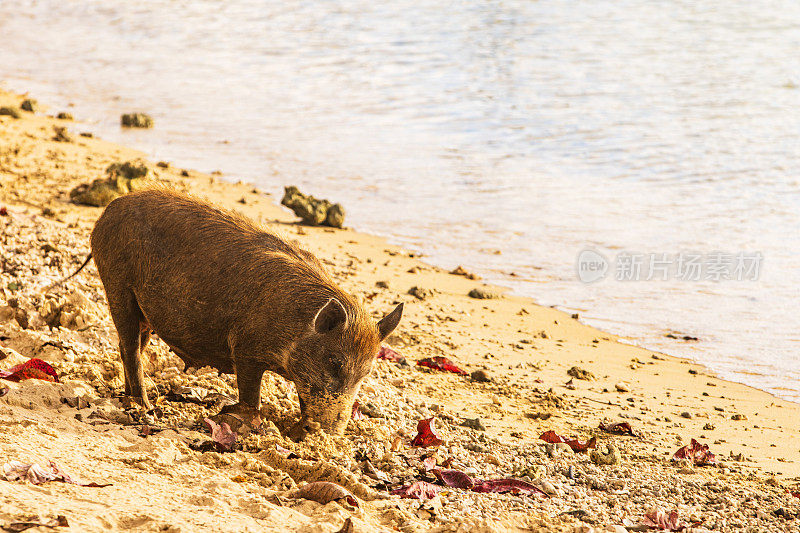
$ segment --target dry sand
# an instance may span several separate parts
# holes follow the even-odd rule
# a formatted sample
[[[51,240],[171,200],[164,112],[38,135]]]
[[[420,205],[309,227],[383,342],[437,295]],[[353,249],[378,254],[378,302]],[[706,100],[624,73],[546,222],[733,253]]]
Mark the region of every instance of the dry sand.
[[[745,386],[718,379],[701,366],[628,345],[565,314],[512,295],[480,300],[466,295],[480,286],[499,294],[503,290],[431,266],[379,238],[351,231],[299,226],[294,216],[252,185],[227,183],[218,177],[148,163],[159,179],[252,217],[319,255],[343,287],[360,297],[377,318],[404,300],[407,313],[388,343],[409,360],[411,367],[380,360],[358,397],[370,417],[351,422],[344,438],[315,434],[299,445],[279,436],[300,412],[292,385],[270,375],[264,379],[265,415],[271,422],[266,435],[244,438],[240,452],[194,452],[188,444],[207,437],[200,421],[217,408],[163,399],[172,386],[183,385],[234,395],[233,379],[206,368],[185,373],[182,362],[155,339],[146,352],[148,384],[158,394],[163,418],[136,422],[121,407],[122,369],[102,287],[92,263],[79,276],[45,297],[41,288],[75,270],[88,255],[89,233],[102,209],[70,203],[69,190],[103,175],[108,164],[142,158],[135,150],[78,135],[86,126],[23,111],[21,118],[0,115],[0,203],[9,213],[1,216],[0,329],[0,370],[36,356],[54,364],[62,384],[34,380],[12,383],[0,380],[11,391],[0,399],[0,463],[16,460],[43,464],[53,460],[74,477],[112,485],[101,489],[53,482],[40,485],[0,479],[0,526],[36,515],[46,519],[65,514],[73,531],[339,531],[350,516],[354,531],[591,531],[624,531],[623,520],[635,525],[650,508],[675,509],[696,527],[724,531],[796,531],[800,499],[791,496],[800,475],[799,406]],[[552,494],[548,497],[484,494],[451,489],[426,502],[386,496],[386,488],[424,477],[421,461],[427,454],[482,478],[514,476],[527,479]],[[601,448],[613,441],[622,458],[616,465],[595,465],[588,455],[545,444],[538,437],[548,429],[585,439],[596,435]],[[293,497],[297,487],[314,480],[336,481],[359,496],[359,509],[337,502],[323,504]],[[490,382],[414,367],[416,359],[444,354],[468,371],[486,369]],[[672,454],[694,437],[710,446],[719,464],[700,467],[671,461]],[[410,447],[418,420],[433,416],[446,442],[436,450]],[[601,420],[628,421],[642,438],[612,436],[596,429]],[[388,477],[388,485],[362,474],[365,458]],[[573,365],[592,372],[595,380],[571,379],[567,372]],[[22,96],[0,92],[0,106],[19,106]],[[67,126],[73,140],[57,142],[54,126]],[[167,429],[146,437],[139,436],[143,422]],[[463,420],[480,417],[486,431],[462,427]],[[63,399],[84,396],[89,407],[71,408]],[[290,459],[275,444],[298,454]]]

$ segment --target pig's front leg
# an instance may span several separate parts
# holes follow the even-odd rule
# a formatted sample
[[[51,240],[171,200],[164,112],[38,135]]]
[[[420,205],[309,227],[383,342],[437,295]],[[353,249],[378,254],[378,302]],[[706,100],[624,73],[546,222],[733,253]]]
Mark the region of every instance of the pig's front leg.
[[[224,421],[228,423],[232,430],[239,432],[239,428],[246,424],[253,430],[261,425],[260,408],[260,401],[261,383],[265,368],[260,365],[255,364],[250,360],[243,361],[239,358],[234,366],[239,394],[239,401],[235,404],[223,407],[218,415],[214,417],[218,421]]]

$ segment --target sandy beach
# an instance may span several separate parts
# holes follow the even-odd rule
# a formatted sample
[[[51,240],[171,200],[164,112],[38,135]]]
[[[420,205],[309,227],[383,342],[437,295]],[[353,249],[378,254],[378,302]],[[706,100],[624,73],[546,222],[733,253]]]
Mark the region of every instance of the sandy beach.
[[[39,485],[0,479],[0,524],[65,515],[71,531],[619,531],[639,527],[649,510],[676,511],[689,528],[719,531],[796,531],[800,484],[799,406],[746,386],[721,380],[701,366],[636,347],[610,334],[582,324],[580,319],[425,263],[425,258],[352,230],[302,226],[291,212],[251,185],[147,160],[153,178],[253,218],[319,256],[341,286],[361,299],[376,319],[405,301],[404,319],[386,344],[406,358],[407,364],[379,359],[357,398],[366,417],[351,422],[344,437],[314,434],[298,444],[280,436],[300,413],[293,385],[267,374],[261,387],[268,432],[242,438],[239,450],[227,453],[192,450],[192,443],[209,438],[201,420],[217,411],[214,406],[165,399],[177,387],[194,387],[235,397],[234,379],[207,368],[184,372],[183,363],[158,339],[148,347],[145,367],[152,396],[163,413],[159,420],[133,420],[117,399],[123,388],[122,367],[103,289],[92,262],[73,280],[45,295],[42,288],[76,270],[88,255],[90,230],[103,209],[71,203],[69,192],[77,186],[104,177],[111,163],[143,160],[143,153],[80,134],[91,130],[78,122],[53,118],[62,108],[0,116],[0,223],[3,227],[0,290],[0,371],[35,357],[51,363],[61,380],[0,381],[9,391],[0,398],[0,446],[2,462],[55,463],[75,478],[112,485],[100,488],[53,482]],[[446,486],[435,498],[419,500],[388,495],[392,489],[420,480],[437,481],[422,462],[431,456],[437,465],[460,470],[479,479],[518,478],[537,486],[544,494],[486,494]],[[297,497],[297,489],[312,481],[334,481],[355,494],[358,507],[339,500],[324,504]],[[564,437],[597,438],[597,451],[610,445],[620,453],[606,465],[598,454],[573,452],[568,446],[548,444],[539,437],[549,429]],[[709,446],[716,464],[703,466],[671,459],[691,438]],[[444,444],[437,447],[411,447],[419,420],[433,417]],[[445,355],[468,373],[484,370],[484,377],[433,371],[414,364],[420,359]],[[597,428],[604,421],[629,423],[637,436],[617,436]],[[0,91],[0,106],[19,108],[24,96]],[[467,296],[476,288],[493,297],[482,299]],[[142,437],[146,425],[158,430]]]

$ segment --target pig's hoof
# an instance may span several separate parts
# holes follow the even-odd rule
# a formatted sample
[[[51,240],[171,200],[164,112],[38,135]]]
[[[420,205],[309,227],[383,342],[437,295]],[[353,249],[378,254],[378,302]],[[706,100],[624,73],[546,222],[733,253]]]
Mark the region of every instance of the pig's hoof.
[[[221,410],[219,414],[209,417],[220,425],[223,421],[228,424],[232,431],[238,434],[246,434],[258,429],[261,425],[261,420],[260,413],[252,407],[245,404],[236,403],[238,404],[224,406]]]
[[[148,400],[144,400],[139,396],[123,395],[120,399],[122,406],[126,409],[135,408],[140,409],[146,412],[149,412],[153,410],[153,404]]]
[[[301,417],[301,420],[294,424],[287,433],[287,437],[296,442],[303,440],[307,435],[318,431],[321,429],[321,425],[313,420],[303,419]]]

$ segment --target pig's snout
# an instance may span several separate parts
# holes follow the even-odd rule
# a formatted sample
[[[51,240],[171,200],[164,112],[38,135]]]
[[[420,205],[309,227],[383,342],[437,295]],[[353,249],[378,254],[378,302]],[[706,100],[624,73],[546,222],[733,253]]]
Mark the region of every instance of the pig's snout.
[[[340,394],[323,393],[316,395],[302,395],[301,400],[301,420],[289,431],[289,436],[297,441],[306,435],[320,429],[332,434],[343,434],[352,414],[352,409],[355,398],[355,393],[344,393]]]

